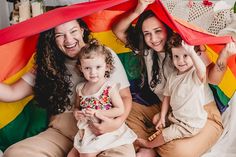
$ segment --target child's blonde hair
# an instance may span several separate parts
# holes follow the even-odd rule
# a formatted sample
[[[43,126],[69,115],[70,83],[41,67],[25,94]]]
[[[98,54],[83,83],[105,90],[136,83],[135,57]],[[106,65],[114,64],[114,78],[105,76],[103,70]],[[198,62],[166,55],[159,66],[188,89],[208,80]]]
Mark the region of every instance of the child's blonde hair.
[[[80,59],[93,59],[100,55],[104,56],[105,58],[106,65],[108,68],[108,69],[105,73],[105,77],[109,78],[111,73],[113,72],[114,68],[114,60],[110,50],[103,45],[99,43],[97,39],[93,38],[83,47],[82,47],[79,53],[78,58],[77,64],[80,65],[81,65]]]

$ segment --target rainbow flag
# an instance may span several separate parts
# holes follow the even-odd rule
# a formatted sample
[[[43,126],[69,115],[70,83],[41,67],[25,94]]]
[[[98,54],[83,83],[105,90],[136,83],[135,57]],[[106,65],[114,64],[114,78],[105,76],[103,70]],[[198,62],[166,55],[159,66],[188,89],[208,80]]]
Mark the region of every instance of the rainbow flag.
[[[115,36],[111,30],[111,26],[114,21],[120,18],[120,15],[129,10],[134,8],[137,4],[136,0],[97,0],[97,1],[82,3],[56,9],[7,28],[0,30],[0,65],[1,69],[0,74],[0,81],[10,84],[14,82],[18,79],[34,65],[33,55],[34,55],[39,33],[46,30],[54,27],[65,22],[79,18],[83,18],[93,32],[93,36],[100,40],[101,42],[110,47],[117,53],[125,67],[128,77],[131,82],[134,80],[139,79],[140,74],[139,69],[140,68],[136,57],[132,54],[131,50],[126,48]],[[0,102],[0,149],[4,150],[10,145],[18,141],[36,134],[47,128],[48,119],[45,110],[38,107],[33,99],[33,95],[20,101],[12,103],[6,103]],[[220,37],[215,36],[200,30],[196,27],[170,16],[159,0],[147,8],[153,10],[158,17],[175,31],[178,32],[187,43],[193,45],[206,44],[207,46],[208,54],[212,61],[215,61],[219,53],[226,43],[232,41],[232,38],[228,36]],[[236,56],[234,56],[229,59],[227,73],[219,86],[212,87],[216,90],[215,95],[219,98],[220,102],[227,105],[228,100],[231,98],[236,89]]]

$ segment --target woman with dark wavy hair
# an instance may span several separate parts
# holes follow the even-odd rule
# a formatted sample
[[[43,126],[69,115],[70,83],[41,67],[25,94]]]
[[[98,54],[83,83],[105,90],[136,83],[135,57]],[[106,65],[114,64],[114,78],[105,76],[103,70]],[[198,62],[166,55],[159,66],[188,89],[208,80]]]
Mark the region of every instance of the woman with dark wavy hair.
[[[49,30],[42,33],[39,38],[37,48],[37,52],[35,56],[36,65],[41,65],[36,67],[36,73],[34,89],[35,98],[38,102],[40,106],[47,109],[50,115],[53,114],[53,115],[64,112],[67,109],[72,109],[72,104],[70,98],[73,94],[72,88],[75,82],[80,80],[73,80],[72,74],[68,70],[67,66],[69,66],[68,62],[68,58],[72,59],[78,55],[74,56],[66,54],[57,46],[57,42],[61,35],[55,35],[55,28]],[[85,23],[79,18],[77,21],[83,30],[83,40],[86,44],[89,39],[90,31]],[[85,44],[82,42],[81,47]]]
[[[34,69],[27,73],[18,81],[11,86],[0,83],[0,100],[8,102],[19,100],[34,93],[39,105],[47,110],[50,118],[49,128],[40,134],[21,141],[9,147],[4,153],[4,157],[22,156],[29,157],[40,157],[44,156],[55,157],[63,157],[67,155],[69,151],[73,146],[73,139],[77,131],[76,122],[72,112],[75,101],[75,87],[79,82],[83,81],[83,77],[81,77],[81,73],[77,70],[76,65],[78,55],[81,49],[89,40],[90,31],[85,23],[80,19],[67,22],[57,26],[40,34],[37,47],[37,52],[35,56],[36,63]],[[100,135],[106,133],[111,132],[119,128],[124,122],[128,115],[131,108],[132,102],[131,96],[129,88],[129,83],[123,66],[115,52],[111,50],[112,57],[114,58],[114,64],[115,68],[109,79],[110,81],[121,85],[119,91],[121,97],[124,104],[124,114],[118,117],[113,119],[100,115],[94,115],[102,122],[98,123],[89,122],[89,129],[96,135]],[[102,152],[97,156],[104,156],[121,157],[125,156],[134,157],[135,153],[134,148],[132,144],[126,144]]]
[[[155,0],[138,0],[137,6],[113,26],[113,31],[119,39],[136,52],[136,53],[142,58],[144,85],[148,86],[144,89],[149,89],[163,102],[163,93],[166,82],[166,78],[170,77],[171,73],[173,73],[174,67],[170,64],[170,59],[166,44],[171,34],[170,29],[150,10],[145,10],[149,4],[154,3]],[[138,142],[135,143],[137,154],[137,156],[154,157],[159,153],[163,157],[179,156],[183,157],[196,156],[200,156],[210,149],[212,145],[214,145],[219,138],[223,130],[222,122],[220,113],[216,106],[213,95],[208,85],[204,85],[205,103],[204,108],[208,114],[208,118],[206,124],[199,134],[193,137],[181,139],[177,139],[163,145],[154,149],[139,147],[136,145]],[[157,131],[153,124],[153,116],[161,111],[160,102],[156,101],[149,104],[143,103],[142,104],[134,102],[129,116],[127,120],[129,127],[135,131],[139,138],[147,139],[152,134]],[[228,48],[235,43],[229,43],[222,51],[218,57],[216,64],[213,63],[207,64],[207,82],[213,84],[218,84],[222,79],[227,68],[227,60],[231,55],[235,54],[235,49]],[[143,98],[147,98],[142,102],[146,102],[155,97],[150,98],[151,92],[145,92],[140,94],[142,94]],[[201,59],[205,53],[203,45],[198,48],[201,52]],[[137,17],[138,20],[135,26],[130,25]]]

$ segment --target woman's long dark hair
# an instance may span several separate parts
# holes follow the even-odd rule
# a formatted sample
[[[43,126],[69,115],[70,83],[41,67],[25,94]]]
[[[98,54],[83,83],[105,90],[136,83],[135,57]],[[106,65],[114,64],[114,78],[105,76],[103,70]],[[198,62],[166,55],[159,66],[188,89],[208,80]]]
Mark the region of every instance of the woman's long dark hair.
[[[73,85],[71,78],[71,74],[65,65],[65,61],[67,57],[57,46],[55,39],[55,34],[54,29],[50,29],[40,34],[37,46],[37,52],[35,56],[36,64],[36,76],[34,89],[35,99],[40,104],[38,105],[48,110],[49,115],[52,115],[64,112],[67,109],[71,109],[72,105],[70,101],[69,95],[73,95],[71,89]],[[89,39],[90,31],[85,23],[80,19],[76,20],[79,23],[80,27],[84,29],[83,38],[85,43],[87,43]]]
[[[148,55],[148,51],[147,50],[151,48],[145,43],[144,36],[142,30],[142,26],[144,21],[149,18],[152,17],[156,17],[156,16],[151,10],[147,10],[141,14],[137,22],[135,27],[130,26],[127,31],[127,43],[129,44],[125,45],[135,51],[137,51],[139,56],[142,68],[142,80],[146,79],[146,67],[144,63],[144,59],[143,56],[147,56]],[[162,64],[162,67],[159,67],[159,63],[160,61],[157,52],[154,52],[152,56],[153,65],[152,68],[152,79],[150,83],[150,85],[153,89],[158,83],[160,83],[162,78],[161,77],[160,72],[161,74],[160,70],[163,69],[166,59],[168,55],[167,51],[167,47],[165,43],[164,49],[165,53],[165,57]],[[172,35],[172,31],[167,25],[163,23],[166,29],[167,33],[167,39]],[[164,72],[163,70],[163,74],[164,76]]]

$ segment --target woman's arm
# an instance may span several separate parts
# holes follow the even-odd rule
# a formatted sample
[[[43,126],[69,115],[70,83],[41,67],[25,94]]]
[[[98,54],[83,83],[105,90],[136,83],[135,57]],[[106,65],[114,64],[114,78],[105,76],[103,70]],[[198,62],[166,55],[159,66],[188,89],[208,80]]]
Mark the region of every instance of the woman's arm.
[[[133,20],[134,20],[146,9],[148,5],[154,2],[156,0],[138,0],[138,3],[135,9],[129,12],[127,15],[123,16],[123,18],[113,25],[112,30],[113,32],[122,42],[127,43],[126,36],[126,31],[129,27]]]
[[[31,95],[33,94],[33,90],[31,85],[26,82],[26,81],[21,78],[21,79],[14,83],[15,84],[9,85],[2,83],[0,83],[0,101],[7,102],[11,102],[16,101]]]
[[[120,92],[119,91],[121,97],[124,104],[124,114],[123,114],[119,117],[115,119],[121,122],[119,123],[121,124],[125,121],[129,114],[132,107],[132,97],[130,91],[131,90],[127,87],[128,88],[121,89]]]
[[[218,85],[221,81],[227,69],[227,61],[229,57],[236,54],[236,46],[235,42],[230,42],[232,43],[228,43],[219,55],[217,59],[216,64],[210,64],[207,68],[207,72],[208,82],[212,84]]]

